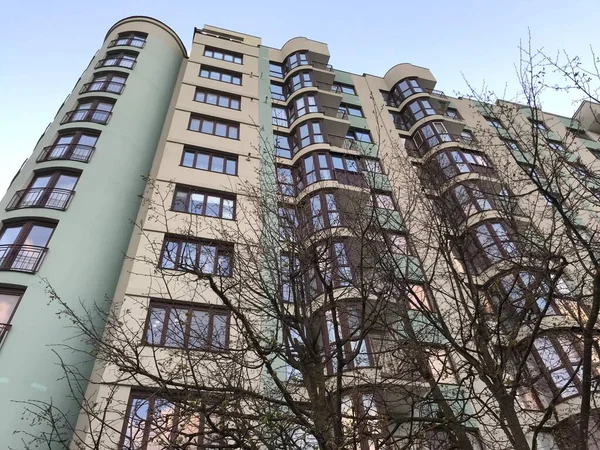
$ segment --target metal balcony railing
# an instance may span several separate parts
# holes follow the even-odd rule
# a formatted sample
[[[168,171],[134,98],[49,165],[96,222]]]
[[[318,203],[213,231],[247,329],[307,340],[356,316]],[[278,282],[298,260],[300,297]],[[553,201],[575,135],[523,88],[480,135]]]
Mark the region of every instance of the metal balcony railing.
[[[17,191],[6,208],[7,211],[26,208],[41,208],[61,210],[66,210],[70,201],[73,196],[75,191],[71,190],[56,188],[29,188],[23,190]]]
[[[118,38],[113,40],[109,43],[108,48],[116,46],[129,46],[138,48],[142,48],[145,46],[146,40],[142,38],[133,37],[129,38]]]
[[[328,141],[330,145],[334,146],[348,150],[354,150],[358,151],[359,149],[356,140],[345,137],[333,135],[328,135]]]
[[[79,144],[57,144],[50,146],[44,147],[37,160],[39,162],[57,160],[66,160],[82,162],[88,163],[96,147]]]
[[[327,107],[323,106],[322,108],[321,106],[322,113],[326,116],[346,120],[348,119],[348,115],[347,111],[336,109],[338,108]]]
[[[107,57],[109,58],[102,59],[96,64],[95,68],[106,67],[122,67],[132,69],[135,67],[137,61],[133,59],[118,57]]]
[[[35,273],[39,267],[47,250],[46,247],[28,245],[8,244],[0,245],[0,270],[18,271],[20,272]]]
[[[125,86],[125,83],[113,81],[93,81],[83,85],[80,94],[91,92],[106,92],[116,94],[121,94]]]
[[[106,124],[110,118],[112,114],[110,111],[101,110],[97,109],[80,109],[67,112],[61,122],[61,124],[73,122],[91,122],[101,124]]]

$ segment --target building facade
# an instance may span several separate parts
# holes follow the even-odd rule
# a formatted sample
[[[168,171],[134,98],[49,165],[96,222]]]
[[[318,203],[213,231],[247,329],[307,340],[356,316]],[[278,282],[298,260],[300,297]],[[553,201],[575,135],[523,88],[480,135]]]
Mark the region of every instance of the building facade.
[[[594,167],[599,148],[600,127],[594,113],[598,105],[584,103],[573,119],[541,112],[534,117],[523,108],[506,102],[490,105],[463,98],[451,98],[436,89],[436,80],[429,70],[409,64],[394,65],[383,77],[352,74],[331,67],[328,45],[301,37],[291,39],[280,49],[267,47],[256,37],[208,26],[195,30],[190,55],[172,29],[152,18],[132,17],[117,22],[11,184],[0,205],[0,342],[0,397],[2,416],[0,439],[9,448],[23,448],[23,419],[50,402],[64,422],[62,440],[83,448],[159,448],[152,446],[152,411],[160,409],[151,392],[161,383],[144,372],[143,381],[128,379],[91,339],[58,312],[67,306],[95,326],[93,336],[102,336],[103,322],[113,314],[133,320],[130,329],[139,361],[167,364],[169,348],[189,347],[196,316],[208,329],[204,350],[216,351],[241,338],[231,324],[239,322],[215,291],[181,274],[192,271],[216,279],[232,277],[235,270],[260,271],[260,266],[243,268],[233,260],[242,236],[264,236],[270,219],[280,226],[283,214],[294,227],[298,211],[309,216],[310,240],[316,247],[324,229],[360,227],[344,210],[359,205],[373,217],[398,251],[394,260],[419,307],[444,310],[444,296],[428,287],[428,270],[435,265],[417,228],[411,238],[406,222],[412,196],[403,194],[408,183],[421,183],[424,195],[441,199],[450,230],[466,237],[463,271],[471,273],[490,299],[491,310],[498,295],[514,298],[518,289],[534,292],[524,273],[500,269],[499,259],[515,256],[517,246],[510,237],[515,224],[504,217],[506,175],[530,164],[522,138],[514,138],[515,130],[533,123],[544,131],[550,148],[560,152],[568,139],[572,167]],[[550,330],[530,350],[540,382],[519,395],[524,424],[537,424],[552,401],[556,412],[548,425],[540,428],[538,448],[570,448],[553,434],[567,427],[578,413],[580,345],[565,346],[565,335]],[[361,261],[351,236],[340,232],[332,241],[336,289],[347,287]],[[559,330],[576,328],[585,308],[567,300],[549,305],[539,300],[531,309],[544,317],[544,327]],[[393,372],[398,356],[375,350],[376,338],[363,336],[359,344],[348,344],[355,353],[353,369],[390,364],[383,372]],[[496,433],[508,449],[512,444],[464,399],[459,408],[472,414],[467,427],[472,448],[487,448]],[[537,203],[530,201],[531,179],[510,185],[516,198],[525,198],[513,215],[535,217]],[[393,389],[361,402],[395,405],[394,416],[410,417],[407,404]],[[431,429],[405,448],[443,448],[450,438]],[[436,365],[431,362],[445,393],[460,385],[461,371],[448,375]],[[380,443],[373,433],[352,448],[394,448],[390,440]],[[328,282],[308,273],[307,288],[322,296]],[[91,405],[105,404],[108,421],[86,414]],[[49,434],[48,423],[33,422],[26,436]],[[593,211],[576,218],[582,229],[592,229]],[[178,339],[171,336],[175,316],[185,323]],[[333,339],[328,314],[321,342]],[[64,379],[65,367],[80,383],[75,388]],[[294,256],[275,256],[288,271]],[[288,381],[294,369],[282,364],[278,369]],[[352,332],[349,313],[339,334]],[[287,280],[283,297],[298,295]],[[399,159],[413,174],[392,169]],[[100,439],[95,434],[103,423],[111,424]],[[371,386],[380,374],[376,374],[362,383]],[[404,426],[393,433],[409,436]],[[182,430],[170,424],[171,435]],[[600,443],[591,435],[590,448]],[[115,337],[110,327],[104,339]],[[532,440],[532,427],[523,432]]]

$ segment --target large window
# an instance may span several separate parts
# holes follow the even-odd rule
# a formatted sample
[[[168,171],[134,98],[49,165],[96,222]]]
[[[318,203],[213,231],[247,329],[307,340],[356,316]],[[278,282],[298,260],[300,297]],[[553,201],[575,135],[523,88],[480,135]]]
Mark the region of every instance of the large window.
[[[0,346],[3,343],[4,339],[10,328],[10,324],[18,306],[24,291],[4,288],[0,285]]]
[[[147,37],[147,33],[135,32],[126,32],[122,33],[119,33],[118,38],[112,41],[109,45],[109,47],[116,46],[128,46],[140,48],[143,48],[146,42]]]
[[[302,124],[296,128],[295,134],[292,135],[292,140],[293,144],[292,149],[294,153],[298,150],[315,143],[322,143],[325,141],[322,132],[321,122],[315,121],[311,121]]]
[[[28,188],[17,192],[11,201],[7,209],[14,209],[27,208],[31,207],[64,210],[66,209],[74,193],[74,188],[79,178],[79,174],[71,172],[59,171],[54,172],[46,172],[35,175]]]
[[[158,301],[151,301],[149,309],[145,335],[145,343],[150,345],[207,350],[222,350],[227,348],[228,341],[229,313],[217,308],[192,304],[185,304],[165,303]]]
[[[286,108],[272,105],[272,124],[276,126],[289,127],[289,121],[287,112]]]
[[[354,86],[346,84],[340,83],[334,83],[333,86],[335,86],[344,94],[356,95],[356,92]]]
[[[232,272],[233,258],[233,244],[216,244],[211,242],[199,240],[194,240],[184,237],[169,236],[165,238],[160,265],[162,268],[189,271],[210,275],[227,276],[231,276]]]
[[[277,179],[278,189],[281,194],[285,196],[295,196],[295,190],[294,181],[291,168],[287,167],[279,166],[277,169]]]
[[[271,98],[275,100],[285,101],[286,97],[284,89],[284,85],[272,82],[271,81],[270,86]]]
[[[231,139],[239,139],[239,124],[230,122],[221,121],[217,119],[209,118],[198,116],[190,116],[189,130]]]
[[[95,148],[99,135],[90,131],[73,131],[59,134],[53,144],[44,148],[38,159],[38,162],[54,160],[68,160],[84,162],[88,162]]]
[[[102,124],[106,124],[109,120],[112,114],[112,110],[114,103],[106,100],[96,99],[94,100],[87,100],[79,101],[75,110],[67,112],[61,123],[80,122],[90,122]]]
[[[295,92],[295,91],[303,88],[315,86],[314,85],[310,71],[303,71],[294,75],[288,82],[288,86],[291,92]]]
[[[24,222],[5,224],[0,231],[0,270],[7,270],[27,272],[33,273],[37,271],[47,250],[47,245],[54,230],[54,225],[41,222],[28,221]]]
[[[360,307],[349,306],[338,311],[335,323],[330,312],[326,312],[326,324],[322,334],[324,352],[329,355],[328,364],[329,373],[334,373],[341,369],[345,368],[349,369],[361,367],[368,367],[372,365],[371,357],[370,342],[364,331],[365,326],[362,316]],[[339,347],[342,347],[346,359],[344,368],[337,367],[336,352]]]
[[[202,191],[191,187],[186,187],[178,186],[175,191],[174,199],[172,208],[176,211],[211,217],[215,217],[232,220],[235,218],[235,207],[236,205],[235,196]]]
[[[296,241],[296,236],[298,235],[298,231],[299,224],[297,216],[296,211],[293,207],[281,205],[278,207],[278,211],[279,237],[281,241],[288,241],[292,242]]]
[[[241,97],[236,95],[228,94],[223,93],[215,91],[211,91],[201,88],[197,88],[194,98],[195,101],[208,104],[213,105],[219,106],[231,109],[240,110]]]
[[[288,56],[286,60],[286,72],[296,67],[310,64],[307,52],[297,52]]]
[[[403,116],[406,123],[411,126],[418,121],[427,116],[435,115],[437,113],[428,100],[421,99],[423,100],[416,100],[410,103],[406,107],[403,112]]]
[[[243,60],[243,56],[241,54],[215,48],[209,47],[205,47],[203,55],[207,57],[237,64],[242,64]]]
[[[80,93],[93,92],[106,92],[114,94],[121,94],[125,86],[125,82],[128,77],[124,74],[108,72],[109,73],[96,74],[91,82],[84,85]]]
[[[291,150],[290,139],[287,135],[285,135],[278,133],[274,133],[274,147],[276,156],[287,159],[291,159],[293,155]]]
[[[217,81],[238,85],[242,85],[242,74],[235,72],[227,71],[223,69],[205,66],[203,65],[200,71],[200,77],[206,78]]]
[[[513,257],[518,253],[515,245],[511,237],[514,233],[504,224],[499,222],[487,222],[477,226],[473,231],[467,245],[467,256],[478,274],[486,269],[492,264]]]
[[[100,60],[96,67],[120,67],[129,69],[133,69],[136,63],[137,53],[127,52],[108,52],[105,59]]]
[[[341,104],[338,110],[348,115],[358,117],[364,117],[361,107],[347,104]]]
[[[312,113],[319,113],[319,108],[317,105],[316,97],[313,95],[304,95],[295,99],[293,103],[290,106],[288,112],[289,122],[293,122],[296,118],[301,117],[307,114]]]
[[[493,205],[489,198],[489,195],[484,192],[477,186],[469,184],[457,184],[452,190],[452,196],[454,205],[458,206],[463,218],[467,218],[476,213],[493,209]]]
[[[329,180],[333,179],[331,167],[327,153],[313,153],[303,158],[299,168],[298,190],[302,190],[306,186],[316,182]]]
[[[349,286],[353,283],[351,266],[346,243],[342,241],[338,242],[330,242],[326,245],[318,245],[315,249],[315,264],[308,268],[308,284],[310,293],[313,298],[323,292],[324,288],[323,281],[328,289],[332,288],[345,287]]]
[[[403,80],[396,85],[393,90],[393,94],[396,104],[400,104],[404,100],[412,95],[424,92],[416,79],[407,79]]]
[[[428,150],[437,145],[444,142],[450,142],[454,140],[448,132],[445,126],[442,122],[434,122],[422,126],[414,135],[413,140],[416,147],[418,149]]]
[[[495,118],[487,117],[485,119],[488,125],[496,130],[498,133],[507,134],[507,130],[506,129],[500,120]]]
[[[456,149],[447,150],[435,156],[435,162],[447,178],[451,178],[461,173],[468,173],[470,172],[483,173],[487,174],[493,171],[491,164],[485,155],[478,153]]]
[[[219,173],[224,173],[230,175],[237,175],[238,156],[214,152],[208,150],[200,149],[197,150],[186,148],[183,153],[181,165],[188,167]]]
[[[284,77],[283,73],[283,69],[282,65],[278,63],[270,62],[269,66],[270,70],[270,76],[273,77],[278,78],[282,78]]]
[[[317,231],[326,228],[341,226],[340,214],[338,205],[336,199],[336,195],[332,192],[328,192],[320,191],[309,198],[311,222],[312,224],[313,230]]]

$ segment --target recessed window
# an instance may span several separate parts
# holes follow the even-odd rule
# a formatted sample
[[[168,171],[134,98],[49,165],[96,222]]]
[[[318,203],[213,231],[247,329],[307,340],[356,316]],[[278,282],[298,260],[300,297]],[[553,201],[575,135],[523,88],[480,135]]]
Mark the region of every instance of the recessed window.
[[[5,224],[0,231],[0,270],[22,271],[23,272],[35,273],[38,269],[47,250],[47,245],[54,230],[55,225],[41,222],[28,221],[16,223]]]
[[[172,209],[181,212],[188,212],[192,214],[210,217],[215,217],[232,220],[235,218],[235,207],[236,205],[235,196],[203,191],[195,188],[178,186],[175,191]]]
[[[301,149],[309,145],[317,143],[321,143],[325,142],[320,122],[316,121],[304,123],[296,128],[296,133],[292,136],[294,146],[292,147],[294,152],[298,149]]]
[[[407,79],[401,81],[394,87],[393,92],[393,96],[395,101],[398,105],[407,98],[415,94],[422,93],[424,92],[423,88],[419,84],[417,79]]]
[[[242,74],[240,73],[228,71],[222,69],[205,66],[203,65],[200,72],[200,77],[222,82],[238,85],[241,85],[242,78]]]
[[[243,56],[240,54],[227,51],[220,49],[209,47],[205,47],[203,55],[207,57],[237,64],[242,64],[243,60]]]
[[[462,130],[460,134],[460,141],[465,144],[469,144],[473,143],[474,139],[474,137],[473,133],[469,130]]]
[[[11,321],[16,311],[20,301],[24,293],[24,290],[19,290],[10,288],[4,288],[0,285],[0,345],[1,345],[10,329]]]
[[[69,203],[74,194],[74,188],[79,178],[79,174],[71,172],[59,171],[54,172],[46,172],[35,175],[28,188],[17,192],[9,204],[7,208],[9,210],[25,208],[44,208],[51,209],[66,210]]]
[[[286,97],[284,91],[284,85],[272,82],[270,84],[271,98],[281,101],[285,101]]]
[[[276,156],[287,159],[291,159],[292,154],[289,136],[278,133],[274,133],[274,147]]]
[[[414,134],[413,141],[416,148],[425,151],[434,147],[444,142],[450,142],[454,140],[448,132],[445,126],[442,122],[434,122],[424,125],[418,129],[418,132]]]
[[[485,119],[488,125],[493,128],[496,129],[497,132],[505,134],[507,133],[507,130],[499,119],[486,117]]]
[[[460,116],[457,110],[453,108],[448,108],[445,112],[444,114],[445,116],[455,120],[460,120]]]
[[[341,92],[345,94],[356,95],[356,92],[354,86],[346,84],[340,83],[334,83],[333,85],[337,87]]]
[[[165,269],[171,269],[194,272],[208,275],[231,276],[232,272],[233,258],[233,244],[216,244],[212,242],[187,238],[188,237],[168,236],[165,240],[161,257],[160,266]]]
[[[393,98],[390,92],[386,91],[380,90],[381,95],[384,102],[386,106],[390,106],[394,107],[395,105]]]
[[[200,88],[197,88],[194,98],[195,101],[212,105],[219,106],[231,109],[240,110],[241,97],[235,95],[227,94],[215,91],[212,91]]]
[[[181,165],[187,167],[195,168],[201,170],[205,170],[218,173],[224,173],[230,175],[237,175],[237,170],[238,160],[237,156],[213,152],[206,150],[195,150],[186,148],[183,153]]]
[[[282,195],[287,196],[295,196],[295,190],[294,181],[291,168],[287,167],[279,166],[277,169],[277,182],[279,191]]]
[[[147,33],[135,32],[127,32],[123,33],[119,33],[118,38],[112,41],[109,45],[109,47],[116,46],[128,46],[140,48],[143,48],[146,42],[147,37]]]
[[[557,141],[548,140],[547,142],[549,147],[552,148],[552,149],[562,153],[566,152],[566,150],[562,143]]]
[[[319,113],[319,108],[317,105],[316,97],[313,95],[303,95],[296,98],[291,104],[288,109],[288,119],[290,123],[298,118],[310,113]]]
[[[324,228],[337,227],[341,226],[340,214],[338,205],[336,199],[336,195],[332,192],[327,192],[321,191],[309,197],[310,214],[313,230],[317,231]]]
[[[279,240],[282,241],[286,241],[295,242],[299,230],[298,229],[299,224],[295,208],[293,207],[280,205],[278,208]]]
[[[73,132],[61,133],[56,139],[52,145],[44,148],[37,161],[68,160],[83,162],[88,162],[95,148],[99,135],[89,131],[77,131]]]
[[[346,138],[355,140],[363,142],[372,143],[372,139],[370,134],[369,131],[361,130],[350,128],[346,136]]]
[[[543,121],[531,119],[531,122],[534,128],[539,129],[537,130],[541,131],[545,132],[549,130]]]
[[[284,77],[283,72],[283,67],[282,65],[278,63],[270,62],[269,66],[270,68],[270,76],[273,77],[278,78],[282,78]]]
[[[294,92],[300,89],[308,87],[313,87],[314,85],[310,71],[304,71],[296,74],[288,81],[288,86],[291,92]]]
[[[61,123],[80,122],[91,122],[101,124],[106,124],[109,120],[112,114],[112,109],[115,103],[105,100],[97,99],[95,100],[87,100],[79,101],[75,110],[67,112]]]
[[[197,116],[191,116],[189,126],[189,130],[231,139],[239,139],[239,124],[235,124],[230,122],[225,122],[209,118]]]
[[[359,106],[355,106],[346,104],[342,104],[339,108],[340,111],[344,111],[346,114],[357,117],[364,117],[362,110]]]
[[[289,122],[286,108],[278,106],[272,106],[272,124],[278,126],[287,127],[289,126]]]
[[[84,85],[80,93],[95,92],[106,92],[114,94],[121,94],[124,88],[127,77],[125,74],[115,73],[104,73],[102,74],[96,74],[91,82]]]
[[[390,210],[395,210],[394,202],[391,194],[387,193],[374,193],[375,207]]]
[[[133,69],[136,63],[137,53],[127,52],[108,52],[105,59],[100,60],[96,66],[96,68],[101,67],[121,67],[129,69]]]
[[[435,155],[435,162],[447,178],[451,178],[461,173],[467,173],[471,172],[489,174],[493,171],[493,167],[485,155],[465,150],[451,149]]]
[[[186,304],[166,303],[152,300],[150,304],[145,335],[145,343],[149,345],[177,348],[186,348],[198,350],[209,350],[216,351],[228,349],[229,312],[209,306],[200,306],[196,304]]]
[[[362,161],[363,165],[363,169],[368,172],[381,174],[383,171],[379,160],[378,159],[368,158],[364,158]]]
[[[287,71],[299,66],[306,65],[310,64],[308,57],[307,52],[297,52],[290,55],[286,60],[286,67]]]

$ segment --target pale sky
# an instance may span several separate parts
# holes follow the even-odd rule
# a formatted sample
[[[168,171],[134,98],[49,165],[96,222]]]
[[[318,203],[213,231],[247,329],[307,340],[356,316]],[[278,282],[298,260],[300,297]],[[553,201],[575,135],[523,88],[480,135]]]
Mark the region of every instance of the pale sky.
[[[302,36],[328,43],[331,56],[330,63],[336,68],[360,74],[365,73],[381,76],[396,63],[407,62],[429,68],[438,81],[437,87],[450,95],[468,94],[466,80],[478,89],[485,84],[497,93],[513,100],[516,93],[515,65],[519,58],[519,40],[526,40],[530,29],[534,48],[543,48],[551,54],[563,49],[573,55],[589,56],[591,44],[600,54],[600,1],[513,0],[395,1],[362,1],[304,0],[291,2],[255,0],[208,1],[204,0],[128,0],[76,1],[56,0],[14,1],[4,0],[0,15],[0,37],[3,44],[0,61],[0,194],[4,194],[12,178],[33,149],[38,139],[101,44],[108,29],[121,18],[132,15],[148,15],[163,21],[177,32],[189,50],[194,28],[209,24],[262,37],[264,45],[280,48],[291,37]],[[550,93],[544,99],[544,110],[569,116],[575,111],[578,98]]]

